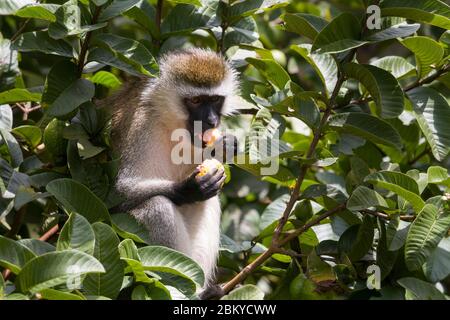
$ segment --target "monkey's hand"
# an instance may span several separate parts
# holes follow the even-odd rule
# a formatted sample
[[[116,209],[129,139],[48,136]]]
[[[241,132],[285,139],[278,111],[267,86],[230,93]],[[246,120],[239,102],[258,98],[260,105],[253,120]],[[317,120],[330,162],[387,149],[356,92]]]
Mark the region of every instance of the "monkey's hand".
[[[199,201],[204,201],[217,195],[225,182],[226,176],[223,165],[216,160],[212,160],[208,159],[203,162],[191,175],[176,188],[177,197],[174,199],[174,203],[178,205],[196,202]]]
[[[229,163],[233,158],[233,157],[237,155],[238,149],[238,144],[237,139],[234,135],[226,134],[218,139],[215,143],[214,150],[212,154],[214,158],[219,160],[223,162]]]

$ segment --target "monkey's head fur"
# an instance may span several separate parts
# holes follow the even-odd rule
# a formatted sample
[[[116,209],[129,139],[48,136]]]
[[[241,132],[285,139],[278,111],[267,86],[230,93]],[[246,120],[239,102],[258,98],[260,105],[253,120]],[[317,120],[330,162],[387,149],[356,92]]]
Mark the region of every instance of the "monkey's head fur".
[[[177,51],[164,55],[160,60],[160,76],[152,82],[151,89],[147,97],[150,102],[157,100],[164,105],[164,114],[168,117],[164,119],[173,123],[182,122],[191,130],[195,121],[201,122],[203,131],[219,126],[221,115],[229,115],[234,113],[236,109],[236,98],[239,93],[237,76],[236,72],[222,56],[210,50],[195,48],[185,50]]]

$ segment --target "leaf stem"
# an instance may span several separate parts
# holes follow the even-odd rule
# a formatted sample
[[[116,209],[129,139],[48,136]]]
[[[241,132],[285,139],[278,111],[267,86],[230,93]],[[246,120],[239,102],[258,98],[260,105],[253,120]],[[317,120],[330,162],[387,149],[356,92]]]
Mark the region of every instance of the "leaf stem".
[[[157,2],[155,19],[157,39],[154,39],[153,43],[156,48],[159,49],[161,45],[161,25],[162,17],[163,3],[164,5],[163,0],[158,0]]]
[[[79,57],[78,60],[78,77],[81,78],[84,66],[85,66],[86,55],[89,48],[89,46],[92,34],[92,31],[88,31],[82,44]],[[93,18],[91,23],[95,25],[102,9],[102,7],[101,6],[97,6],[95,10]]]

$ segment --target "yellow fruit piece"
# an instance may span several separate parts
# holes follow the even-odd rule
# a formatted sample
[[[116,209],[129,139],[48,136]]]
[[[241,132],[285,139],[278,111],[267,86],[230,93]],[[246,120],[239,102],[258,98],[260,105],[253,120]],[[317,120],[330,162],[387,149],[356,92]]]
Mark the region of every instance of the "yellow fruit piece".
[[[213,169],[216,168],[220,170],[221,169],[223,169],[223,165],[218,160],[214,159],[206,159],[202,164],[198,166],[199,172],[196,176],[200,177],[204,176]]]
[[[221,136],[221,132],[216,128],[214,129],[212,129],[208,130],[204,133],[202,138],[203,140],[206,144],[206,146],[210,147],[214,145],[214,144]]]

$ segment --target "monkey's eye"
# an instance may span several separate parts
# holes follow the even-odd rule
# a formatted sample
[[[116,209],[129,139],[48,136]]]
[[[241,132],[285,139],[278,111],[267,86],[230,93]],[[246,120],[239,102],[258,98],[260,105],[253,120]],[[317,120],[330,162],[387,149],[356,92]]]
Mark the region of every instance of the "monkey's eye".
[[[201,99],[199,97],[195,96],[196,97],[192,97],[187,99],[189,103],[193,105],[197,105],[201,103]]]
[[[216,95],[212,96],[210,97],[212,98],[210,98],[212,102],[216,102],[220,100],[220,96]]]

